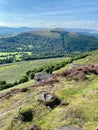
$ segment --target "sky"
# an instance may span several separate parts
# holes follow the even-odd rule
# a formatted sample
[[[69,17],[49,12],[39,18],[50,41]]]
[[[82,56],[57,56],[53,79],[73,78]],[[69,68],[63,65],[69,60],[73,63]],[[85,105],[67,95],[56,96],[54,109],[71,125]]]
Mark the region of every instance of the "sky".
[[[62,28],[76,28],[93,29],[98,30],[98,0],[0,0],[0,26],[19,27],[23,26],[32,27],[39,28],[37,27],[53,28],[57,27]]]

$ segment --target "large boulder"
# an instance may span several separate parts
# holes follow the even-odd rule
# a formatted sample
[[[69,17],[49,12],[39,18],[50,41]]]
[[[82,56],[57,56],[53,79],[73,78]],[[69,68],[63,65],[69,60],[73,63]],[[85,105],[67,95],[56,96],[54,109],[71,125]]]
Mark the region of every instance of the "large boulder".
[[[72,79],[77,80],[84,79],[88,78],[85,76],[88,74],[98,74],[98,64],[96,63],[97,64],[90,65],[86,65],[78,66],[74,68],[67,70],[64,71],[64,73],[63,71],[61,75],[67,78],[68,79]]]
[[[81,70],[74,69],[76,70],[72,70],[70,74],[70,77],[74,79],[85,79],[85,73]]]
[[[59,106],[61,102],[59,98],[56,98],[58,97],[53,94],[47,93],[43,93],[45,94],[41,94],[39,98],[40,101],[44,103],[45,106],[50,106],[48,107],[53,108],[57,106],[58,104]]]
[[[71,126],[65,126],[58,128],[53,129],[55,130],[82,130],[84,129],[73,126],[69,125]]]
[[[85,79],[86,77],[84,70],[86,68],[81,68],[77,67],[79,68],[74,68],[69,70],[65,70],[62,74],[62,76],[64,76],[68,79],[75,79],[76,80],[81,79]]]

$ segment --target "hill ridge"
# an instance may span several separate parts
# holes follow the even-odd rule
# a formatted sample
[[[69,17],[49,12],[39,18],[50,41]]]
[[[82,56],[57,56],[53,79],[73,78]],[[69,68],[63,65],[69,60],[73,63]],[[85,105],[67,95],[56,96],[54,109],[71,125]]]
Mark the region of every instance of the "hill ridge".
[[[10,37],[0,38],[0,51],[30,51],[34,53],[32,54],[42,55],[42,53],[45,57],[45,55],[49,55],[53,53],[53,55],[61,55],[63,56],[67,54],[68,53],[82,52],[94,50],[98,49],[98,38],[91,36],[89,36],[77,33],[68,32],[61,29],[50,29],[52,30],[32,31],[21,33],[17,35]]]

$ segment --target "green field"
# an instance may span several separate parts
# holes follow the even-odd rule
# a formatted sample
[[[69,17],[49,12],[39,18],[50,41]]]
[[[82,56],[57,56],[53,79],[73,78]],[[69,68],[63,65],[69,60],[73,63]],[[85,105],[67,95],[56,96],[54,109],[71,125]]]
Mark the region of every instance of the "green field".
[[[23,57],[25,55],[31,56],[32,54],[32,52],[0,52],[0,64],[3,64],[16,62],[24,60]],[[10,61],[9,63],[7,60],[8,58]]]
[[[28,61],[18,62],[9,64],[1,65],[0,66],[0,80],[5,80],[10,83],[15,82],[13,81],[19,80],[24,74],[25,76],[25,74],[28,70],[32,70],[36,68],[40,67],[44,65],[54,64],[56,63],[60,63],[60,62],[68,60],[68,58],[53,58],[51,59],[36,60]]]

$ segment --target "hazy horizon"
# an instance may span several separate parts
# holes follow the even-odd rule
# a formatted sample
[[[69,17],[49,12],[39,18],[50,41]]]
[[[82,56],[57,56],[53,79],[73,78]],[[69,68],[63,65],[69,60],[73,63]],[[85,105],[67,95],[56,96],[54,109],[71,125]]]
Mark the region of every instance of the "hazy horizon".
[[[39,29],[74,29],[72,30],[76,29],[79,30],[77,29],[82,30],[89,30],[98,31],[97,29],[83,28],[70,27],[66,28],[68,27],[39,27],[25,26],[17,26],[19,27],[15,26],[17,27],[13,26],[0,26],[0,27],[9,28],[17,28],[15,29],[22,28],[26,28]]]
[[[0,26],[15,27],[23,27],[42,28],[72,28],[87,29],[91,29],[98,30],[98,1],[96,0],[65,0],[41,0],[19,0],[0,0],[0,7],[1,5],[0,12]]]

